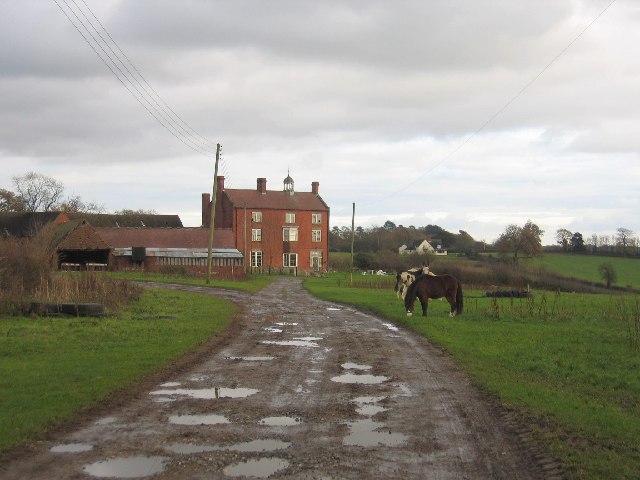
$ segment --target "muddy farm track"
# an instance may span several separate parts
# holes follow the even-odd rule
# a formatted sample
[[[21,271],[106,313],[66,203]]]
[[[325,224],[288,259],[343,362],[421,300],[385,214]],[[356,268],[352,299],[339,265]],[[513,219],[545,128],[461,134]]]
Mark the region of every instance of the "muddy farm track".
[[[305,291],[299,279],[282,277],[257,294],[184,286],[161,286],[222,296],[241,306],[231,332],[191,358],[97,409],[1,463],[1,479],[66,479],[151,477],[165,479],[216,479],[237,477],[295,479],[532,479],[557,477],[559,472],[551,465],[538,461],[513,422],[473,387],[448,356],[419,336],[354,309],[317,300]]]

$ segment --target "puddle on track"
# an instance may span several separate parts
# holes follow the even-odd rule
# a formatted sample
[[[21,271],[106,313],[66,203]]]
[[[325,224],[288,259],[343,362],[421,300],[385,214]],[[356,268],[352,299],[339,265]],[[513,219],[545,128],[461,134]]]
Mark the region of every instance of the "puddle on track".
[[[90,444],[76,443],[69,444],[64,444],[56,445],[50,448],[50,451],[54,453],[78,453],[85,452],[93,450],[94,446]]]
[[[316,342],[296,339],[294,340],[270,341],[260,341],[261,344],[271,345],[288,346],[311,347],[320,347]]]
[[[166,382],[164,383],[159,385],[159,386],[164,388],[177,387],[181,385],[181,383],[179,382]]]
[[[273,417],[267,417],[262,419],[258,422],[260,425],[273,426],[294,426],[299,425],[303,423],[301,418],[299,417],[275,416]]]
[[[95,463],[83,466],[83,470],[90,475],[96,477],[136,478],[150,476],[164,471],[164,462],[167,457],[155,456],[148,457],[146,456],[136,456],[125,458],[119,458],[95,462]]]
[[[275,473],[288,467],[289,463],[287,460],[278,458],[264,458],[260,459],[254,459],[228,466],[223,469],[224,476],[235,477],[243,477],[266,478]]]
[[[216,451],[229,451],[249,453],[271,452],[284,449],[290,447],[291,443],[276,439],[260,439],[241,443],[228,446],[222,446],[202,445],[182,443],[177,443],[166,446],[165,450],[175,454],[194,454],[211,452]]]
[[[331,380],[338,383],[353,384],[381,384],[390,379],[385,376],[380,376],[364,374],[364,375],[351,374],[347,373],[342,375],[336,376],[331,378]]]
[[[229,424],[230,422],[225,416],[217,414],[202,414],[198,415],[173,415],[169,417],[169,422],[173,424],[184,425],[208,425],[225,424]]]
[[[190,397],[196,399],[209,399],[232,398],[245,398],[260,392],[256,389],[246,388],[236,388],[214,387],[215,388],[201,389],[190,389],[160,390],[150,392],[150,395],[173,396],[177,395]]]
[[[282,333],[283,331],[284,330],[280,328],[270,327],[265,327],[264,330],[271,333]]]
[[[368,418],[348,423],[351,432],[343,440],[343,445],[354,446],[368,447],[385,446],[390,447],[397,446],[405,442],[407,438],[404,434],[398,433],[376,431],[380,428],[384,427],[384,423],[376,422]]]
[[[398,327],[392,324],[388,323],[383,323],[383,326],[389,330],[394,331],[399,331]]]
[[[327,307],[327,311],[341,311],[341,309],[340,308],[332,307]]]
[[[340,366],[344,369],[349,370],[370,370],[372,367],[368,365],[356,364],[357,363],[347,362],[348,363],[344,363]]]
[[[296,326],[299,324],[296,322],[276,322],[275,325],[282,326]]]
[[[243,361],[249,361],[247,362],[256,361],[268,361],[273,360],[276,358],[272,356],[245,356],[243,357],[225,357],[226,360]]]
[[[388,408],[377,405],[364,404],[356,406],[356,412],[360,415],[372,417],[379,413],[389,410]]]
[[[115,417],[104,417],[93,424],[101,426],[106,425],[110,425],[116,423],[119,419]]]

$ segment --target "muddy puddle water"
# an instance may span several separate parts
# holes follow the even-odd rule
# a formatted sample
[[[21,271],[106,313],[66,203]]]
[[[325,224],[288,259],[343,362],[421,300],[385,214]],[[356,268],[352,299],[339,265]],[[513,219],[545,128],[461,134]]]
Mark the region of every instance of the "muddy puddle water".
[[[343,440],[343,445],[354,446],[368,447],[385,446],[390,447],[397,446],[407,441],[407,436],[400,433],[393,433],[389,431],[378,431],[384,427],[384,423],[376,422],[368,418],[348,423],[351,432]]]
[[[251,441],[240,443],[228,446],[221,446],[203,445],[179,443],[168,445],[164,450],[177,454],[193,454],[217,451],[228,451],[254,453],[271,452],[288,448],[292,443],[274,439],[259,439]]]
[[[257,362],[262,361],[268,361],[273,360],[276,358],[272,356],[244,356],[242,357],[226,357],[224,358],[228,360],[243,361],[251,362],[253,361]]]
[[[363,375],[347,373],[341,375],[332,377],[331,380],[338,383],[353,384],[381,384],[390,379],[385,376],[379,376],[367,374],[361,374]]]
[[[71,444],[62,444],[51,447],[50,451],[56,453],[78,453],[90,451],[95,447],[92,444],[74,443]]]
[[[279,471],[285,469],[289,466],[289,462],[285,459],[273,458],[263,458],[261,459],[254,459],[239,463],[227,466],[223,470],[224,475],[230,477],[243,477],[266,478]]]
[[[271,341],[260,341],[261,344],[271,345],[288,346],[311,347],[320,347],[315,341],[302,339],[295,339],[293,340]]]
[[[343,369],[350,370],[370,370],[372,367],[368,365],[363,365],[350,362],[346,362],[348,363],[344,363],[341,365]]]
[[[235,388],[213,387],[215,388],[199,389],[179,389],[167,390],[169,389],[158,390],[150,392],[150,395],[159,395],[164,397],[179,396],[185,396],[196,399],[209,399],[232,398],[245,398],[260,392],[256,389],[246,388]]]
[[[164,471],[164,465],[165,457],[155,456],[148,457],[146,456],[133,456],[135,457],[119,458],[101,461],[84,466],[83,470],[91,476],[105,478],[109,477],[124,478],[139,478],[153,475]]]
[[[173,424],[184,425],[206,425],[227,424],[231,422],[224,416],[216,414],[201,414],[199,415],[174,415],[169,417],[169,422]]]

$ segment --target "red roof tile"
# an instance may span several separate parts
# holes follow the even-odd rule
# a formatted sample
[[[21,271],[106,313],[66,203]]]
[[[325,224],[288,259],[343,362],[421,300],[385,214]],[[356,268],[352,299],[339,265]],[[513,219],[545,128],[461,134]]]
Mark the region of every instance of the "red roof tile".
[[[324,202],[320,196],[310,192],[296,192],[291,195],[283,191],[275,191],[267,190],[265,194],[262,194],[256,190],[246,189],[225,189],[223,192],[229,199],[235,207],[241,208],[245,206],[249,208],[292,210],[327,211],[328,207]]]
[[[209,229],[205,228],[119,228],[98,227],[94,230],[112,248],[142,247],[153,248],[208,248],[209,236]],[[215,231],[214,242],[214,248],[235,248],[231,230],[217,228]]]

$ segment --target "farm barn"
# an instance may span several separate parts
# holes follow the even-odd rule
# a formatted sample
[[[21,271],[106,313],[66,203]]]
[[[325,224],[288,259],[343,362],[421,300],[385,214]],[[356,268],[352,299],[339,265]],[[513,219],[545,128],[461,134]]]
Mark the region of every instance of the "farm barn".
[[[246,256],[252,271],[261,271],[274,269],[291,273],[319,271],[326,271],[328,256],[329,208],[319,195],[319,182],[312,182],[311,192],[295,192],[293,179],[287,174],[281,191],[267,190],[267,178],[257,178],[257,189],[226,189],[224,183],[225,179],[221,175],[217,180],[217,191],[215,223],[217,228],[226,228],[231,229],[236,248]],[[212,204],[210,194],[204,193],[202,197],[202,223],[205,227],[209,226]]]
[[[177,269],[185,270],[204,275],[207,269],[209,230],[202,228],[101,227],[95,227],[83,221],[67,235],[57,248],[61,268],[106,268],[113,270],[143,269],[147,271],[157,271]],[[212,256],[212,273],[220,278],[238,278],[244,276],[243,266],[244,260],[242,255],[233,245],[233,238],[229,229],[216,229]]]

